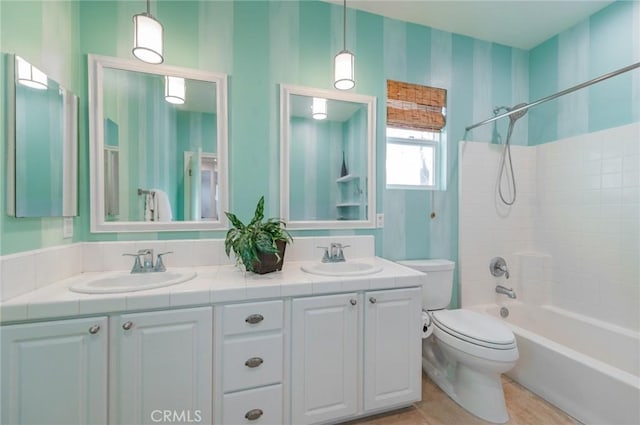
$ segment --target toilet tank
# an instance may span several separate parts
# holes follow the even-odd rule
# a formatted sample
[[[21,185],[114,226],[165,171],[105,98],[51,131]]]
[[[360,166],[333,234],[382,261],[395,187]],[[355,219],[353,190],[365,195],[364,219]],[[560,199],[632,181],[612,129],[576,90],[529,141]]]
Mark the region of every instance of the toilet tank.
[[[423,298],[422,305],[423,310],[434,310],[447,308],[451,300],[455,262],[449,260],[439,259],[424,259],[420,260],[410,260],[398,261],[399,264],[409,267],[427,274],[426,282],[424,283],[422,294]]]

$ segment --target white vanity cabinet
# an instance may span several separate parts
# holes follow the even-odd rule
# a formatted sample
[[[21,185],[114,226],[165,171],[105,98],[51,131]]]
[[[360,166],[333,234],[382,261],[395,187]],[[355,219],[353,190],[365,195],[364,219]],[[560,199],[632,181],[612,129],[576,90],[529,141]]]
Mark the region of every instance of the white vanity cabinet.
[[[221,305],[215,307],[215,343],[214,368],[215,372],[214,385],[215,400],[214,404],[215,424],[284,424],[283,390],[284,374],[284,300],[279,300],[255,302]]]
[[[359,370],[358,366],[360,315],[361,298],[355,293],[342,294],[293,299],[292,305],[292,324],[291,375],[292,379],[291,398],[292,412],[291,423],[298,425],[315,423],[355,415],[358,409],[357,395]]]
[[[421,288],[408,288],[404,289],[373,291],[365,293],[364,300],[364,411],[368,412],[404,404],[408,404],[421,399],[422,365],[421,313],[422,307]]]
[[[164,421],[189,422],[212,423],[212,307],[197,308],[116,315],[110,318],[110,387],[109,406],[110,424],[152,424]]]
[[[330,422],[340,419],[407,405],[421,399],[421,343],[420,330],[421,288],[408,288],[322,296],[294,299],[292,303],[292,350],[291,354],[292,398],[292,423],[297,425]]]
[[[1,403],[0,424],[59,424],[72,425],[107,424],[107,369],[108,317],[97,317],[2,326],[0,330],[1,354]]]

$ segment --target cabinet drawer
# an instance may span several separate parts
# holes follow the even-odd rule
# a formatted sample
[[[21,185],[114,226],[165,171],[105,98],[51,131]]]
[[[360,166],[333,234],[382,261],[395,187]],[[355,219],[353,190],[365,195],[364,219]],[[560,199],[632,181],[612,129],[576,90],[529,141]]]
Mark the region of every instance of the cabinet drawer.
[[[273,425],[281,425],[283,422],[282,389],[282,385],[275,385],[266,387],[228,394],[223,396],[223,424],[250,424]]]
[[[266,336],[253,336],[224,342],[224,378],[223,387],[224,393],[248,388],[274,384],[282,382],[283,342],[282,335],[270,335]]]
[[[224,335],[228,335],[281,329],[283,324],[283,300],[274,301],[229,305],[223,306],[223,331]]]

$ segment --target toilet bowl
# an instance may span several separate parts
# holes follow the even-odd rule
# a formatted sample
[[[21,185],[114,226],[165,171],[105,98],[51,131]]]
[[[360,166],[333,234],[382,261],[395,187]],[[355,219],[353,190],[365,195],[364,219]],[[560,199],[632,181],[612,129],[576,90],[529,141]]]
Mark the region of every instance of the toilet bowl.
[[[495,423],[505,423],[509,419],[506,408],[500,375],[514,367],[519,355],[514,335],[508,327],[495,318],[472,311],[462,309],[450,310],[445,309],[449,304],[453,282],[453,270],[456,263],[446,260],[412,260],[399,263],[426,273],[427,278],[423,288],[423,309],[429,316],[433,331],[430,336],[423,340],[423,369],[431,379],[450,397],[469,412],[487,421]]]

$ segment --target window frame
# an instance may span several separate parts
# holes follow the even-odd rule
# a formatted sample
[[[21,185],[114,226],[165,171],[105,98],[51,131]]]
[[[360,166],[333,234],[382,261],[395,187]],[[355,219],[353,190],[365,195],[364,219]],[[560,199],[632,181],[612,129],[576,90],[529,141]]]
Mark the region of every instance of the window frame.
[[[433,184],[429,185],[423,184],[418,185],[392,184],[388,184],[388,155],[385,154],[385,185],[386,189],[395,190],[438,190],[441,184],[440,165],[442,152],[442,131],[431,131],[436,135],[437,140],[417,138],[405,138],[397,136],[386,136],[386,144],[387,148],[391,144],[417,146],[421,147],[425,146],[433,148]],[[423,133],[428,131],[422,130],[409,130]],[[396,127],[386,127],[387,129],[396,129]],[[402,131],[407,129],[398,129]]]

